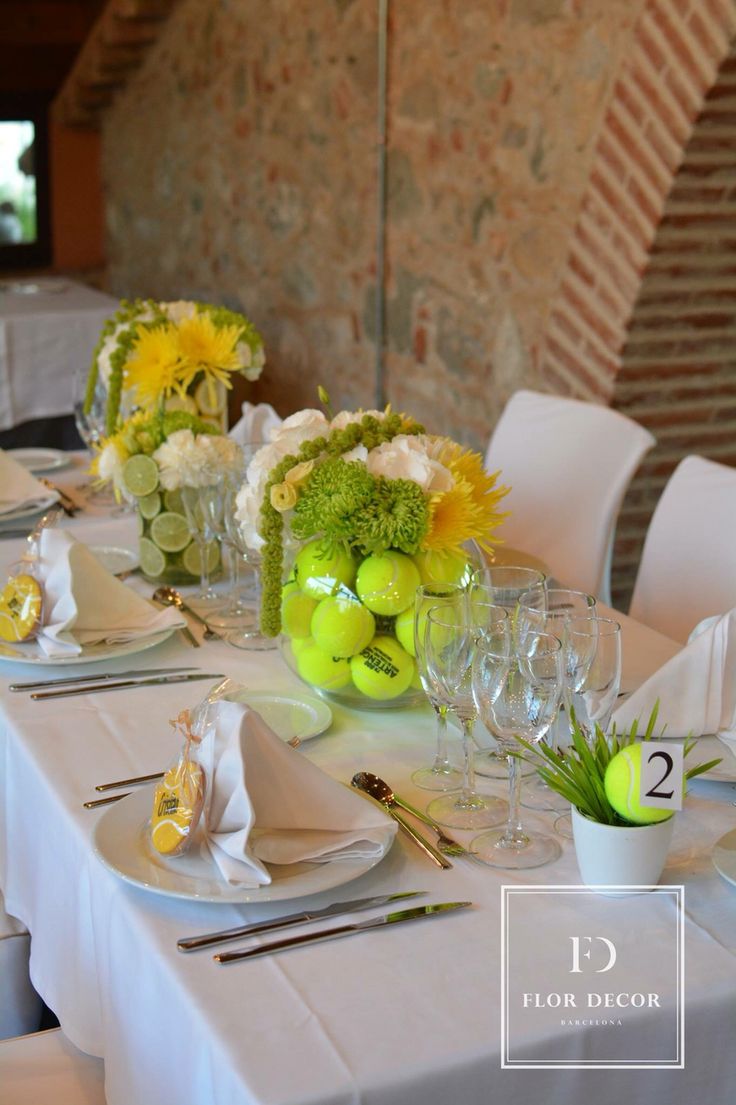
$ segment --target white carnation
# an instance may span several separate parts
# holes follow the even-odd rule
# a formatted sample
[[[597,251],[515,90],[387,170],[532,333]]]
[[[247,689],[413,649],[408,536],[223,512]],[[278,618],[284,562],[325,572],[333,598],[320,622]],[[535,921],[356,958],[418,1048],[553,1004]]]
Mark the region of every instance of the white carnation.
[[[414,435],[398,435],[392,441],[383,443],[371,451],[366,462],[368,470],[373,476],[382,476],[389,479],[406,479],[417,483],[425,494],[445,492],[454,487],[454,480],[450,471],[438,461],[429,456],[428,443],[425,438]]]
[[[197,478],[200,456],[191,429],[182,429],[171,434],[154,453],[153,457],[159,468],[161,486],[166,490],[175,490],[185,486],[200,486]]]
[[[168,319],[177,325],[185,319],[193,318],[197,312],[195,303],[190,301],[181,301],[176,301],[161,303],[159,306]]]
[[[345,429],[348,425],[361,422],[364,416],[368,415],[381,422],[385,419],[385,412],[377,410],[367,410],[349,411],[345,410],[338,413],[332,420],[330,424],[330,429],[340,430]]]

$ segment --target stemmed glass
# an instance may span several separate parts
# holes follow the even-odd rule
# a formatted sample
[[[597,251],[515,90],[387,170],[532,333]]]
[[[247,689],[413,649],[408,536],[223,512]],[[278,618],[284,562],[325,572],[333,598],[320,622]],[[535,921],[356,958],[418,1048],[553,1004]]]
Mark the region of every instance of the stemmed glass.
[[[556,719],[562,688],[562,647],[559,639],[550,634],[530,632],[510,642],[507,636],[495,637],[487,633],[477,644],[473,663],[472,682],[473,695],[481,718],[496,736],[507,756],[509,783],[509,816],[505,829],[480,835],[471,842],[471,850],[486,863],[502,868],[519,869],[541,866],[557,858],[561,850],[558,842],[547,836],[527,833],[522,824],[520,806],[521,775],[517,756],[518,746],[516,738],[520,737],[535,745],[543,738]]]
[[[465,610],[458,612],[442,607],[427,611],[424,644],[427,672],[434,696],[449,707],[461,723],[463,739],[463,777],[461,791],[435,798],[429,805],[426,812],[441,824],[460,829],[478,829],[500,824],[505,819],[506,803],[494,797],[480,795],[475,790],[473,759],[473,726],[477,713],[472,693],[471,679],[472,663],[477,634]],[[499,609],[495,624],[495,636],[504,637],[508,614]]]
[[[242,472],[236,476],[227,476],[224,482],[219,502],[211,504],[213,526],[221,549],[223,561],[227,553],[229,564],[230,585],[226,597],[225,605],[218,611],[208,616],[208,622],[216,627],[226,629],[251,628],[256,621],[251,604],[245,598],[241,584],[241,567],[243,556],[236,540],[240,540],[239,529],[235,516],[235,498],[242,482],[243,476]]]
[[[200,487],[185,486],[181,488],[181,496],[189,529],[199,552],[200,564],[200,589],[193,598],[199,607],[212,608],[222,601],[211,585],[209,560],[212,544],[216,537],[217,518],[222,515],[223,479],[215,483]]]
[[[466,600],[466,592],[460,585],[449,583],[436,583],[419,586],[415,595],[414,614],[414,643],[417,668],[422,686],[436,715],[437,748],[432,766],[419,769],[412,774],[412,781],[421,788],[434,791],[444,791],[458,789],[463,778],[459,770],[451,765],[447,753],[447,715],[450,705],[436,694],[428,668],[425,646],[425,634],[428,610],[433,609],[462,613]]]
[[[87,384],[87,369],[77,371],[74,382],[73,409],[75,424],[80,437],[92,457],[96,448],[105,435],[105,423],[106,391],[98,384],[94,393],[90,411],[85,413],[84,409]],[[101,506],[112,505],[115,501],[114,492],[108,487],[95,487],[94,482],[91,481],[80,486],[78,490],[83,491],[87,498]]]
[[[474,573],[469,591],[471,606],[478,601],[492,604],[508,609],[512,622],[512,631],[515,631],[518,602],[523,595],[533,597],[539,610],[546,608],[546,575],[539,570],[523,566],[488,564]],[[494,748],[482,748],[480,757],[476,759],[476,770],[479,775],[505,780],[507,773],[506,758],[502,750]],[[534,770],[524,764],[521,769],[523,774],[529,774]]]

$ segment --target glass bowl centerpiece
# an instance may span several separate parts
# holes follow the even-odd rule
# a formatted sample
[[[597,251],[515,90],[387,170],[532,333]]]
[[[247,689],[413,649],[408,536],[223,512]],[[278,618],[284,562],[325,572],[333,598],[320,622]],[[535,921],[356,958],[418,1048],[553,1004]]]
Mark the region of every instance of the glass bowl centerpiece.
[[[403,705],[424,700],[414,660],[414,599],[419,584],[435,581],[468,582],[474,566],[466,546],[473,541],[482,551],[491,551],[494,531],[504,517],[495,509],[507,489],[496,487],[496,477],[484,471],[481,457],[447,438],[428,435],[411,417],[388,409],[384,411],[344,411],[331,418],[316,410],[305,410],[287,418],[270,442],[255,454],[237,498],[237,514],[245,543],[260,556],[262,567],[261,630],[266,636],[278,636],[285,660],[301,679],[320,693],[360,708]]]
[[[256,380],[264,365],[263,342],[251,323],[243,316],[227,309],[201,303],[139,301],[124,304],[104,327],[86,383],[83,411],[88,419],[97,413],[101,424],[96,428],[92,471],[101,485],[111,483],[117,499],[134,503],[138,509],[141,569],[147,578],[160,584],[201,582],[219,567],[218,543],[197,524],[193,492],[217,485],[240,470],[241,456],[238,446],[223,435],[226,424],[226,394],[235,372]]]

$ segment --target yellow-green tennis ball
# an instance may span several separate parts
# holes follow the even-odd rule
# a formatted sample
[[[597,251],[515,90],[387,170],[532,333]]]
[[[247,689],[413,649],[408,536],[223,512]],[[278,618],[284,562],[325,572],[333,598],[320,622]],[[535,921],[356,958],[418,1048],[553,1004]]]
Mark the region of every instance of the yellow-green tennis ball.
[[[671,810],[643,806],[639,803],[642,744],[636,743],[625,747],[611,759],[607,767],[604,778],[604,787],[607,798],[614,810],[623,818],[635,824],[644,825],[660,822],[672,816]]]
[[[414,604],[398,615],[394,624],[394,631],[398,640],[401,645],[412,657],[416,656],[414,633],[414,627],[415,615]],[[424,618],[426,623],[426,612]]]
[[[293,637],[289,643],[293,656],[298,657],[303,650],[314,643],[311,637],[299,638]]]
[[[334,596],[322,600],[315,608],[311,621],[311,633],[316,645],[332,657],[347,658],[359,653],[372,639],[375,633],[375,621],[369,610],[358,601],[340,596]]]
[[[368,556],[359,567],[356,579],[356,589],[359,597],[373,613],[386,616],[396,616],[413,604],[416,592],[421,582],[418,569],[410,557],[398,552],[389,551],[382,555]]]
[[[404,693],[410,686],[415,668],[414,661],[395,639],[387,636],[376,636],[364,650],[349,662],[353,681],[358,690],[368,697],[380,700],[392,699]]]
[[[296,582],[292,581],[287,583],[282,589],[281,615],[282,629],[289,636],[295,638],[305,638],[310,636],[310,627],[313,614],[317,606],[317,600],[304,593]]]
[[[312,685],[328,691],[336,691],[349,685],[351,681],[351,671],[349,662],[345,659],[331,657],[315,644],[310,644],[299,652],[297,659],[297,669],[302,679]]]
[[[352,555],[340,546],[328,541],[319,539],[310,542],[299,552],[295,564],[296,577],[300,587],[308,595],[318,601],[336,592],[341,585],[351,589],[355,581],[356,563]]]
[[[470,581],[473,570],[473,566],[465,555],[449,552],[443,553],[432,551],[425,551],[415,554],[412,558],[417,566],[422,584],[428,585],[440,583],[451,583],[466,586]]]

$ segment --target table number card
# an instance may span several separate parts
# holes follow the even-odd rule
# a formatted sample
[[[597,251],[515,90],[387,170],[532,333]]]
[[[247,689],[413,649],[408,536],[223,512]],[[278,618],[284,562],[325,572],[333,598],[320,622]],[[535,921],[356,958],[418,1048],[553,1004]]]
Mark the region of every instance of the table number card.
[[[684,749],[683,744],[672,741],[650,741],[642,742],[639,801],[642,806],[677,811],[682,810],[683,800]]]

